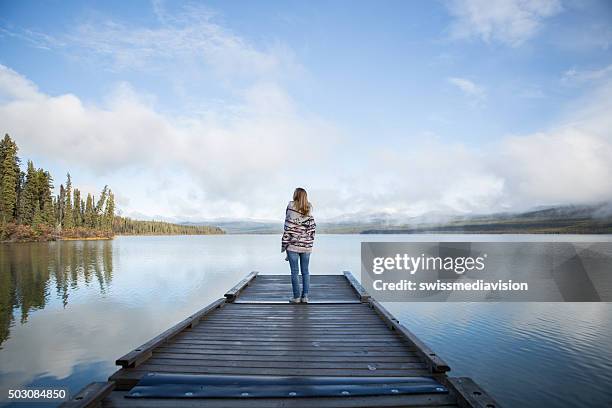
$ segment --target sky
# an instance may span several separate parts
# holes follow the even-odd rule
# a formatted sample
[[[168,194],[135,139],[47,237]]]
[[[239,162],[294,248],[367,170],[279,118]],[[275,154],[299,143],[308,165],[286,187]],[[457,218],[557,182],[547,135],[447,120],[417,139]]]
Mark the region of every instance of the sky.
[[[604,0],[292,1],[173,2],[157,1],[0,1],[0,133],[8,133],[19,143],[20,157],[52,171],[57,189],[70,171],[75,186],[86,192],[98,193],[106,183],[113,190],[120,213],[131,217],[195,221],[219,218],[280,219],[295,187],[306,187],[318,219],[357,218],[383,213],[405,218],[425,214],[477,214],[526,210],[543,206],[598,203],[612,199],[612,3]]]

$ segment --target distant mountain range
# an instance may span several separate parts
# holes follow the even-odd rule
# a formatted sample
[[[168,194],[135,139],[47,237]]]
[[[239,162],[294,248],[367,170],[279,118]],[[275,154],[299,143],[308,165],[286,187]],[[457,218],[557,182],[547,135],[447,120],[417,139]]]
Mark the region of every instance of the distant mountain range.
[[[448,215],[437,213],[429,213],[415,217],[410,217],[385,213],[351,214],[329,220],[318,222],[318,232],[323,233],[403,234],[430,233],[539,233],[612,234],[612,202],[593,205],[572,205],[538,208],[530,211],[518,213],[503,213],[472,215]],[[281,233],[283,229],[282,221],[275,222],[266,220],[236,219],[216,219],[199,222],[183,222],[184,225],[206,225],[217,226],[230,234],[264,234]]]

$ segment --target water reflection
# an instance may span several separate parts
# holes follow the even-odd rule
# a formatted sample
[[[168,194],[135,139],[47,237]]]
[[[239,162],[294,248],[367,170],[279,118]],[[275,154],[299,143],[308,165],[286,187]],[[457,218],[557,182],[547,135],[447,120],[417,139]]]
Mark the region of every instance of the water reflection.
[[[9,335],[17,312],[21,325],[27,322],[31,312],[45,307],[53,293],[60,299],[63,306],[67,307],[71,292],[78,290],[80,285],[89,285],[95,282],[101,294],[105,294],[111,282],[113,273],[113,254],[112,241],[69,241],[58,243],[44,243],[0,245],[0,348]]]
[[[0,341],[0,406],[6,403],[6,388],[66,386],[72,394],[91,381],[105,381],[116,369],[113,361],[219,297],[252,269],[268,274],[289,274],[288,266],[279,250],[279,237],[274,235],[227,235],[223,236],[161,237],[119,237],[112,241],[85,241],[0,245]],[[453,375],[469,375],[499,399],[502,406],[540,407],[611,406],[612,356],[609,339],[612,335],[612,303],[575,304],[535,303],[510,304],[460,303],[390,303],[384,304],[451,365]],[[361,241],[547,241],[551,240],[595,242],[612,240],[612,236],[520,236],[412,235],[396,236],[320,235],[309,266],[312,274],[332,274],[351,269],[359,277]]]

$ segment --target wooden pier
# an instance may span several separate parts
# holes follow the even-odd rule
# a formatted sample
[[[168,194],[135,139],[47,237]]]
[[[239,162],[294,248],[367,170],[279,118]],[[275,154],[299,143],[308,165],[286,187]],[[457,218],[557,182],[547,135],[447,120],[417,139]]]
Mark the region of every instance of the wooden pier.
[[[110,377],[108,382],[90,384],[71,400],[65,403],[64,407],[386,407],[500,407],[490,396],[469,378],[448,377],[449,366],[366,292],[349,272],[339,275],[311,275],[311,296],[309,304],[288,304],[291,287],[289,275],[262,275],[252,272],[219,299],[116,361],[121,368]]]

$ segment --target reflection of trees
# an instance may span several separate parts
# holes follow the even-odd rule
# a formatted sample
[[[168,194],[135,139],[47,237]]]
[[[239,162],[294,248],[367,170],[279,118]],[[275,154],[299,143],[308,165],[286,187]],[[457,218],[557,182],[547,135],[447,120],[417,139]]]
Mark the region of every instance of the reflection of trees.
[[[65,241],[63,242],[16,244],[0,245],[0,345],[8,338],[14,319],[13,313],[18,307],[21,313],[21,323],[25,323],[32,310],[43,309],[49,300],[54,285],[57,297],[62,299],[64,307],[68,304],[69,294],[80,286],[96,283],[99,287],[101,293],[105,293],[111,282],[113,269],[112,248],[112,241]]]

